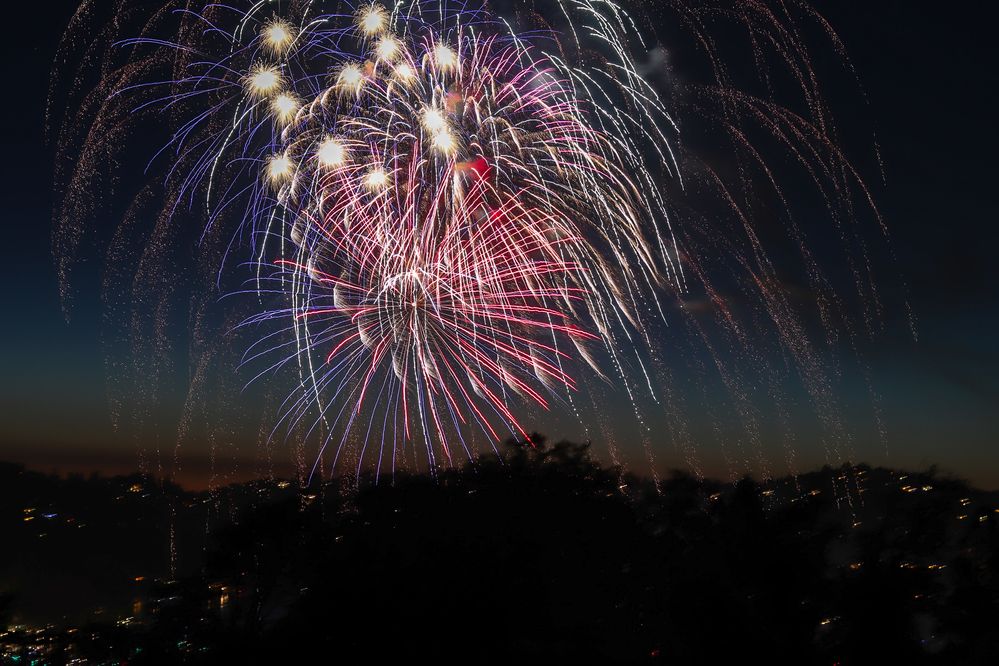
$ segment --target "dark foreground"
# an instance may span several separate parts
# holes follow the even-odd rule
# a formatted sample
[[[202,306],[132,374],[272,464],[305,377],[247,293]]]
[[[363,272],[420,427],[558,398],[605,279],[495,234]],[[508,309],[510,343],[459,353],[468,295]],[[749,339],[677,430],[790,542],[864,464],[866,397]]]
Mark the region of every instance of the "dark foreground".
[[[505,463],[492,460],[440,478],[404,477],[344,493],[334,483],[301,490],[283,481],[256,482],[198,495],[139,477],[59,480],[11,466],[0,467],[0,592],[1,657],[5,663],[237,663],[383,663],[398,659],[455,663],[559,663],[999,664],[999,498],[932,473],[908,474],[856,466],[762,484],[701,482],[678,473],[656,488],[590,462],[583,447],[562,444],[535,452],[512,445]]]

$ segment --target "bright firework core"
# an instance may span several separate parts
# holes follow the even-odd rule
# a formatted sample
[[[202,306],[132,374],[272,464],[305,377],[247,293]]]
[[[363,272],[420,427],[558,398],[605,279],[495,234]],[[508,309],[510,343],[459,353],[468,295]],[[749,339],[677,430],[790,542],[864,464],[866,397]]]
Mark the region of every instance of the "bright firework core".
[[[332,138],[328,138],[321,144],[317,153],[317,157],[322,165],[328,167],[333,167],[341,165],[345,161],[346,151],[342,143]]]
[[[281,55],[292,43],[294,34],[291,25],[284,21],[276,19],[265,26],[262,32],[262,40],[265,47],[276,55]]]
[[[273,113],[276,120],[283,124],[290,122],[299,108],[299,103],[294,97],[286,93],[282,93],[274,98],[272,102]]]
[[[282,83],[281,77],[278,71],[271,67],[261,66],[256,69],[249,77],[249,91],[254,95],[260,97],[264,97],[278,90]]]
[[[385,37],[379,41],[376,51],[379,58],[383,60],[388,60],[394,57],[399,49],[399,43],[394,37]]]
[[[438,44],[435,48],[433,53],[437,66],[442,70],[451,70],[458,66],[458,58],[455,52],[450,47],[445,44]]]
[[[354,93],[359,93],[364,80],[364,76],[360,68],[355,64],[351,63],[344,66],[341,70],[338,79],[338,84],[342,90]]]
[[[415,77],[416,73],[412,66],[406,62],[402,62],[395,67],[393,73],[395,77],[403,81],[407,81]]]
[[[379,5],[371,5],[360,12],[358,19],[358,25],[364,35],[369,36],[377,34],[381,32],[385,29],[388,18],[387,13],[383,7]]]
[[[282,183],[291,177],[293,173],[293,165],[291,159],[286,155],[273,156],[268,162],[267,167],[267,173],[273,183],[277,184]]]
[[[373,167],[364,178],[364,182],[370,189],[375,190],[382,188],[389,183],[388,175],[382,167]]]

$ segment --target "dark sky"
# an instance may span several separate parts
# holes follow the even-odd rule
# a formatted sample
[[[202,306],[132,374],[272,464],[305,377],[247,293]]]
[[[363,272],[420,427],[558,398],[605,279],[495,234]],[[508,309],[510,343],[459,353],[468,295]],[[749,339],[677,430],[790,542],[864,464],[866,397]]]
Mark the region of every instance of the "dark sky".
[[[876,341],[867,352],[875,383],[882,396],[889,437],[888,464],[908,468],[935,463],[988,488],[999,488],[999,355],[995,332],[999,319],[999,270],[994,255],[999,242],[996,178],[999,63],[994,45],[995,3],[980,1],[949,3],[880,0],[847,2],[824,0],[815,3],[841,35],[870,97],[870,107],[857,106],[856,113],[868,115],[881,145],[888,187],[878,199],[892,232],[900,275],[907,281],[918,326],[918,343],[905,336],[905,312],[889,312],[889,333]],[[134,467],[133,445],[127,437],[113,432],[106,398],[108,376],[100,343],[98,297],[87,281],[100,267],[85,268],[73,319],[67,324],[61,311],[50,250],[52,149],[43,142],[45,98],[55,45],[76,3],[70,0],[44,3],[8,3],[4,10],[9,22],[2,61],[5,99],[0,109],[4,122],[4,232],[8,286],[0,346],[4,379],[0,389],[0,459],[24,460],[41,469],[122,471]],[[802,462],[821,463],[803,445]]]

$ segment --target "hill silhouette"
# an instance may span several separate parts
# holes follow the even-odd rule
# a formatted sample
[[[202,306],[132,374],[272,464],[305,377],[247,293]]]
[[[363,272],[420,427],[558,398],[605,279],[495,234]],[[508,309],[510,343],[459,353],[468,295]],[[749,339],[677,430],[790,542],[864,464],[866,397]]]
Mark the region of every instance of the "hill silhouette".
[[[0,610],[17,621],[56,622],[41,645],[52,664],[73,655],[135,663],[312,663],[313,658],[354,663],[419,657],[447,663],[622,663],[716,664],[725,661],[809,664],[988,664],[999,657],[999,499],[930,470],[919,475],[853,465],[762,483],[747,479],[725,484],[675,473],[659,485],[593,462],[584,444],[547,445],[535,448],[511,441],[502,458],[486,458],[436,477],[398,475],[392,483],[334,481],[300,489],[286,482],[264,480],[211,493],[190,493],[140,477],[58,480],[11,467],[0,469],[4,521],[15,520],[20,545],[0,558],[0,576],[9,597]],[[9,655],[41,640],[20,629],[6,636]],[[105,606],[100,615],[83,613],[87,603]],[[55,505],[73,507],[69,524]]]

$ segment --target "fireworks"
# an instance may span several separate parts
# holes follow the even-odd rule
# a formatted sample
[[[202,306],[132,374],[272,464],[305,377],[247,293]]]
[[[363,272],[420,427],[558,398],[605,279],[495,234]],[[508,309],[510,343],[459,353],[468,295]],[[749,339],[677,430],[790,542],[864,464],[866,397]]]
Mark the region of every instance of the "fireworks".
[[[57,228],[56,253],[65,274],[99,170],[121,149],[114,130],[122,118],[141,110],[168,111],[172,132],[156,168],[166,174],[164,202],[139,269],[148,277],[179,226],[197,227],[214,276],[239,273],[249,265],[258,310],[242,326],[266,330],[245,354],[247,364],[263,359],[297,384],[276,418],[277,426],[317,444],[315,460],[337,461],[348,450],[360,469],[369,446],[378,446],[377,465],[404,449],[435,468],[510,436],[529,437],[523,414],[591,412],[617,463],[611,426],[602,420],[593,384],[614,383],[634,412],[639,437],[652,463],[651,428],[638,405],[647,399],[692,469],[699,469],[682,409],[705,393],[706,366],[714,367],[743,430],[729,459],[750,466],[743,439],[762,453],[752,393],[785,416],[782,390],[788,381],[764,361],[762,347],[791,359],[840,459],[843,436],[816,344],[781,284],[751,211],[767,183],[789,243],[800,250],[805,282],[812,291],[828,347],[847,326],[843,307],[812,253],[769,156],[753,143],[761,136],[800,162],[841,238],[867,257],[861,236],[846,225],[870,194],[831,138],[835,134],[790,10],[699,0],[666,3],[705,51],[716,81],[675,92],[667,105],[659,92],[682,81],[653,86],[659,50],[649,49],[631,17],[613,0],[556,1],[557,14],[538,28],[542,7],[510,19],[485,6],[427,2],[346,6],[331,2],[254,3],[249,9],[206,2],[200,13],[187,4],[174,39],[158,32],[168,11],[113,47],[134,49],[119,70],[104,61],[97,112],[65,126],[88,128],[72,166]],[[757,66],[773,57],[791,74],[762,81],[795,81],[809,119],[737,89],[707,33],[710,21],[727,19],[748,30]],[[676,108],[709,126],[727,168],[715,169],[677,140]],[[862,265],[849,258],[868,329],[880,305]],[[671,372],[682,353],[693,372]],[[122,248],[113,265],[128,265]]]
[[[249,93],[256,97],[265,97],[273,93],[279,89],[282,83],[281,77],[278,71],[274,68],[270,66],[257,66],[247,79],[247,88]]]
[[[275,19],[265,25],[260,35],[262,44],[266,50],[277,56],[281,56],[289,48],[293,41],[294,30],[286,21]]]
[[[423,441],[429,458],[450,458],[470,426],[497,440],[511,433],[528,438],[516,415],[516,402],[526,400],[548,409],[554,396],[577,390],[570,371],[588,343],[612,344],[611,331],[625,321],[637,324],[639,303],[622,282],[658,283],[671,261],[666,247],[650,244],[647,233],[656,203],[627,171],[642,160],[623,137],[600,126],[592,104],[571,84],[572,72],[503,28],[448,11],[431,24],[418,12],[403,18],[373,4],[362,8],[346,31],[338,18],[313,22],[296,31],[297,46],[284,45],[294,30],[282,22],[267,24],[260,39],[276,57],[246,77],[244,125],[235,127],[233,142],[269,123],[273,138],[265,178],[275,191],[258,190],[258,219],[281,220],[269,233],[290,238],[295,249],[276,260],[293,301],[291,311],[264,315],[294,317],[301,340],[299,356],[322,356],[322,364],[310,366],[313,395],[323,413],[325,401],[340,402],[341,420],[379,413],[389,404],[401,412],[400,427],[406,438]],[[357,50],[322,59],[321,66],[299,60],[334,36],[351,39]],[[306,72],[285,81],[277,72]],[[598,370],[591,354],[581,356]]]

